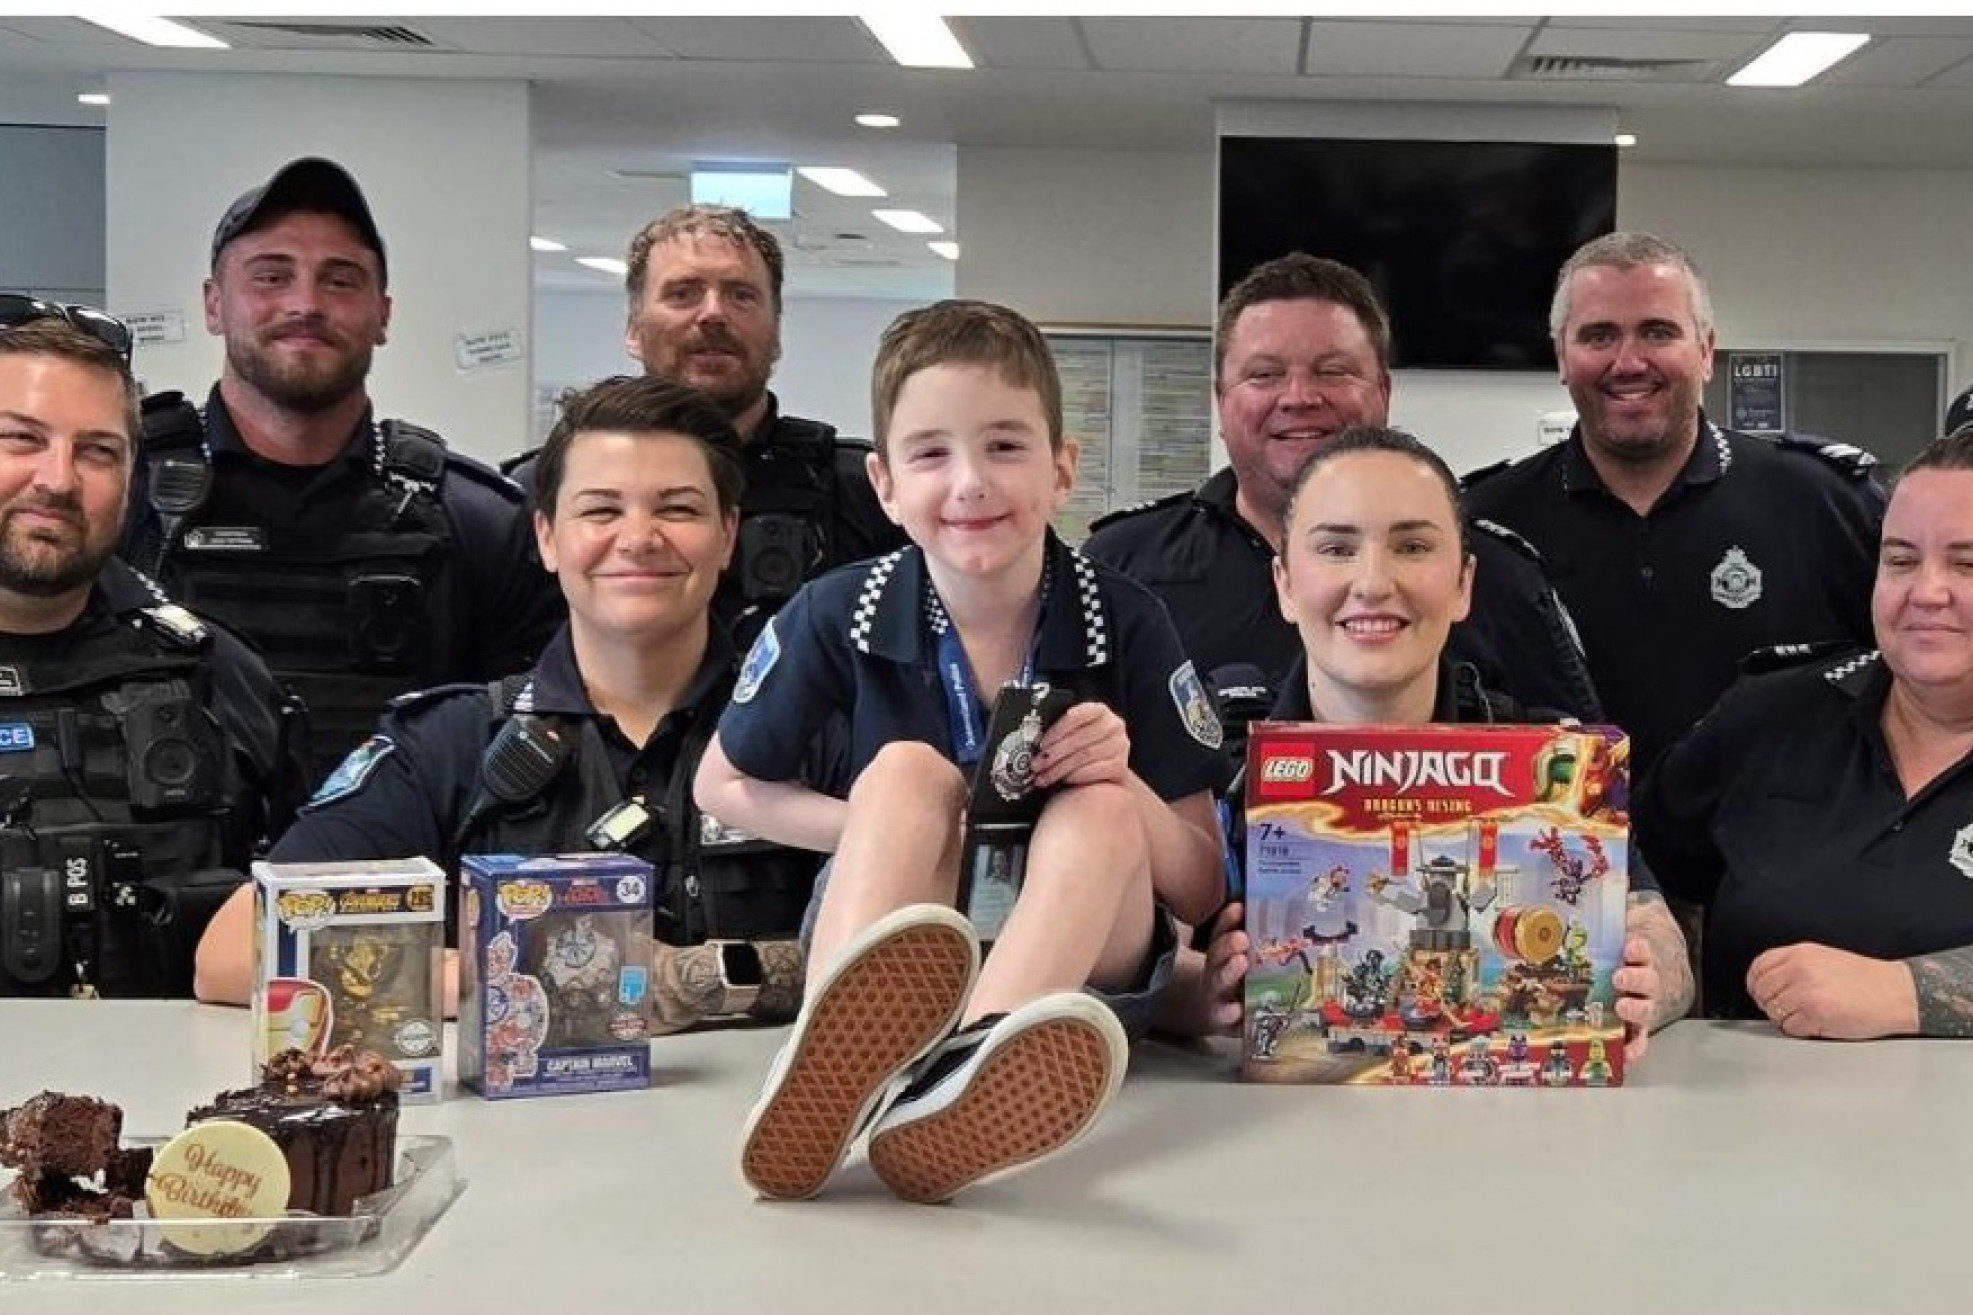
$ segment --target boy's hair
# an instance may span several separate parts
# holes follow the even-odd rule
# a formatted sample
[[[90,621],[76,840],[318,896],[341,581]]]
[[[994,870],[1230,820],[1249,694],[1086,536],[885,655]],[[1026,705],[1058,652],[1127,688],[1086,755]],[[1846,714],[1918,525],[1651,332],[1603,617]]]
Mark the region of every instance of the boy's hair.
[[[1305,486],[1320,467],[1340,456],[1358,452],[1391,453],[1407,457],[1430,470],[1444,487],[1452,509],[1462,557],[1471,555],[1470,542],[1460,484],[1450,467],[1438,453],[1412,434],[1396,428],[1358,425],[1345,428],[1320,445],[1300,470],[1291,489],[1284,513],[1284,527],[1292,523],[1296,504]]]
[[[1230,337],[1242,313],[1256,305],[1280,301],[1313,300],[1337,304],[1353,312],[1370,340],[1380,369],[1388,370],[1392,351],[1392,333],[1389,318],[1370,281],[1355,269],[1336,261],[1298,251],[1258,264],[1226,292],[1219,305],[1214,332],[1214,379],[1217,386]]]
[[[125,399],[126,436],[134,443],[141,431],[140,405],[141,391],[125,358],[109,345],[65,320],[49,316],[0,329],[0,356],[51,356],[107,374],[118,381]]]
[[[1611,268],[1622,272],[1650,265],[1667,265],[1681,270],[1687,277],[1691,309],[1697,331],[1701,338],[1713,328],[1713,310],[1706,281],[1688,253],[1673,242],[1645,232],[1617,231],[1589,241],[1569,257],[1558,273],[1549,316],[1551,338],[1559,344],[1567,326],[1573,274],[1587,268]]]
[[[741,441],[724,411],[699,390],[654,376],[616,376],[584,388],[566,390],[559,399],[560,415],[540,451],[533,472],[533,491],[536,507],[552,521],[570,447],[583,433],[606,431],[636,435],[675,435],[695,440],[705,452],[721,514],[738,509],[745,481]]]
[[[1062,388],[1055,360],[1041,331],[1024,316],[1003,306],[978,300],[949,299],[906,312],[895,319],[883,335],[872,371],[872,410],[875,445],[880,458],[887,459],[887,440],[892,412],[907,380],[914,374],[936,365],[965,365],[990,367],[1012,386],[1032,390],[1041,403],[1052,447],[1059,450],[1063,440]]]
[[[1918,452],[1899,472],[1892,486],[1914,473],[1925,470],[1954,471],[1973,471],[1973,424],[1966,424],[1941,437],[1934,439]]]
[[[754,251],[761,256],[769,276],[772,304],[777,315],[782,311],[785,262],[781,247],[774,235],[759,225],[745,210],[731,207],[695,204],[674,208],[650,222],[633,237],[627,254],[626,288],[632,312],[641,306],[651,252],[656,245],[680,236],[712,236]]]

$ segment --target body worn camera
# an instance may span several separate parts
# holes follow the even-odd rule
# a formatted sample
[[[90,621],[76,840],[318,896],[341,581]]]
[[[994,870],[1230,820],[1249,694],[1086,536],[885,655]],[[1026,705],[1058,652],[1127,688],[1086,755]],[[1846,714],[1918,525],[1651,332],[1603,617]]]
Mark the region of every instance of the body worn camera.
[[[402,670],[415,667],[423,655],[426,615],[423,583],[416,576],[394,573],[365,573],[350,580],[345,598],[353,661],[360,670]]]
[[[126,776],[132,810],[137,813],[205,809],[220,803],[219,767],[223,757],[216,732],[201,704],[185,692],[164,689],[147,692],[131,702],[121,714],[127,751]]]
[[[765,512],[743,518],[739,532],[740,575],[744,599],[750,603],[779,603],[791,598],[822,558],[823,550],[819,530],[807,517],[788,512]]]

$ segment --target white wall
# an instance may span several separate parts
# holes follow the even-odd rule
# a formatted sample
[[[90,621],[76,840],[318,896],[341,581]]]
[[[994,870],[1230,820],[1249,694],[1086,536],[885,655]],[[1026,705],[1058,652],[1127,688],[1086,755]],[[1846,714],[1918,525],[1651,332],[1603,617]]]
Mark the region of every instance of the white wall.
[[[870,437],[869,379],[879,337],[894,317],[913,304],[886,300],[839,298],[793,298],[785,302],[782,326],[783,354],[770,385],[786,412],[833,423],[845,434]],[[584,384],[614,373],[635,372],[639,367],[624,349],[626,300],[620,288],[610,287],[591,292],[547,291],[536,297],[534,329],[536,378],[543,388]]]
[[[1658,232],[1690,248],[1713,287],[1721,339],[1742,347],[1951,342],[1958,376],[1966,374],[1973,337],[1973,303],[1964,281],[1973,261],[1973,171],[1759,169],[1620,165],[1619,225]],[[959,217],[965,247],[957,278],[962,294],[1000,300],[1046,321],[1207,326],[1213,311],[1212,153],[1161,154],[962,147],[959,158]],[[1540,415],[1570,406],[1554,375],[1406,371],[1394,383],[1392,419],[1440,448],[1457,471],[1533,450]]]
[[[0,188],[0,290],[25,291],[58,301],[100,304],[104,297],[104,134],[100,128],[0,125],[0,177],[10,182]]]
[[[221,344],[205,331],[201,298],[214,225],[233,199],[297,155],[324,154],[351,169],[365,193],[386,245],[394,306],[388,344],[377,351],[370,387],[381,414],[412,420],[440,431],[455,448],[488,458],[515,450],[527,436],[530,362],[461,369],[454,350],[458,334],[510,330],[526,338],[531,326],[531,183],[528,90],[524,83],[262,75],[112,74],[107,159],[107,289],[111,308],[122,313],[171,311],[183,316],[183,342],[140,346],[136,365],[149,388],[178,388],[202,400],[224,361]]]

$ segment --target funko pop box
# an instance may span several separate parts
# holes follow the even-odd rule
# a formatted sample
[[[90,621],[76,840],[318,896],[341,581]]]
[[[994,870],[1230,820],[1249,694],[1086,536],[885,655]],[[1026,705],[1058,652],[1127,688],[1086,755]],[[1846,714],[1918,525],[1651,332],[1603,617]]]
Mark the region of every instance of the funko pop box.
[[[460,940],[459,1079],[489,1100],[640,1088],[649,1086],[650,977],[653,949],[652,866],[634,855],[596,853],[547,856],[471,855],[462,858]]]
[[[1572,1087],[1621,1085],[1625,1057],[1611,976],[1620,964],[1628,890],[1628,740],[1617,728],[1529,725],[1334,726],[1263,721],[1252,730],[1247,765],[1245,902],[1251,964],[1246,982],[1241,1076],[1251,1081],[1401,1085]]]
[[[401,860],[318,863],[255,863],[254,1060],[257,1066],[289,1046],[317,1054],[345,1043],[377,1052],[397,1065],[403,1076],[400,1098],[407,1101],[435,1101],[441,1094],[443,1039],[442,979],[447,878],[443,870],[425,858]]]

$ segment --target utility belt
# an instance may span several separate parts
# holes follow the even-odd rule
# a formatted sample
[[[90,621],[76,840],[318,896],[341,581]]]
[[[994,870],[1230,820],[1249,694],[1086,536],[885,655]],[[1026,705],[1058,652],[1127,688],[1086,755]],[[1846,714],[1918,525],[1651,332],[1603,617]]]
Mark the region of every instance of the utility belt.
[[[191,966],[198,939],[214,913],[240,883],[242,874],[230,869],[185,867],[170,875],[147,873],[147,856],[190,848],[202,859],[210,844],[184,845],[188,831],[207,831],[205,822],[189,826],[135,824],[33,829],[17,825],[0,829],[0,995],[55,996],[183,997],[191,995]]]

